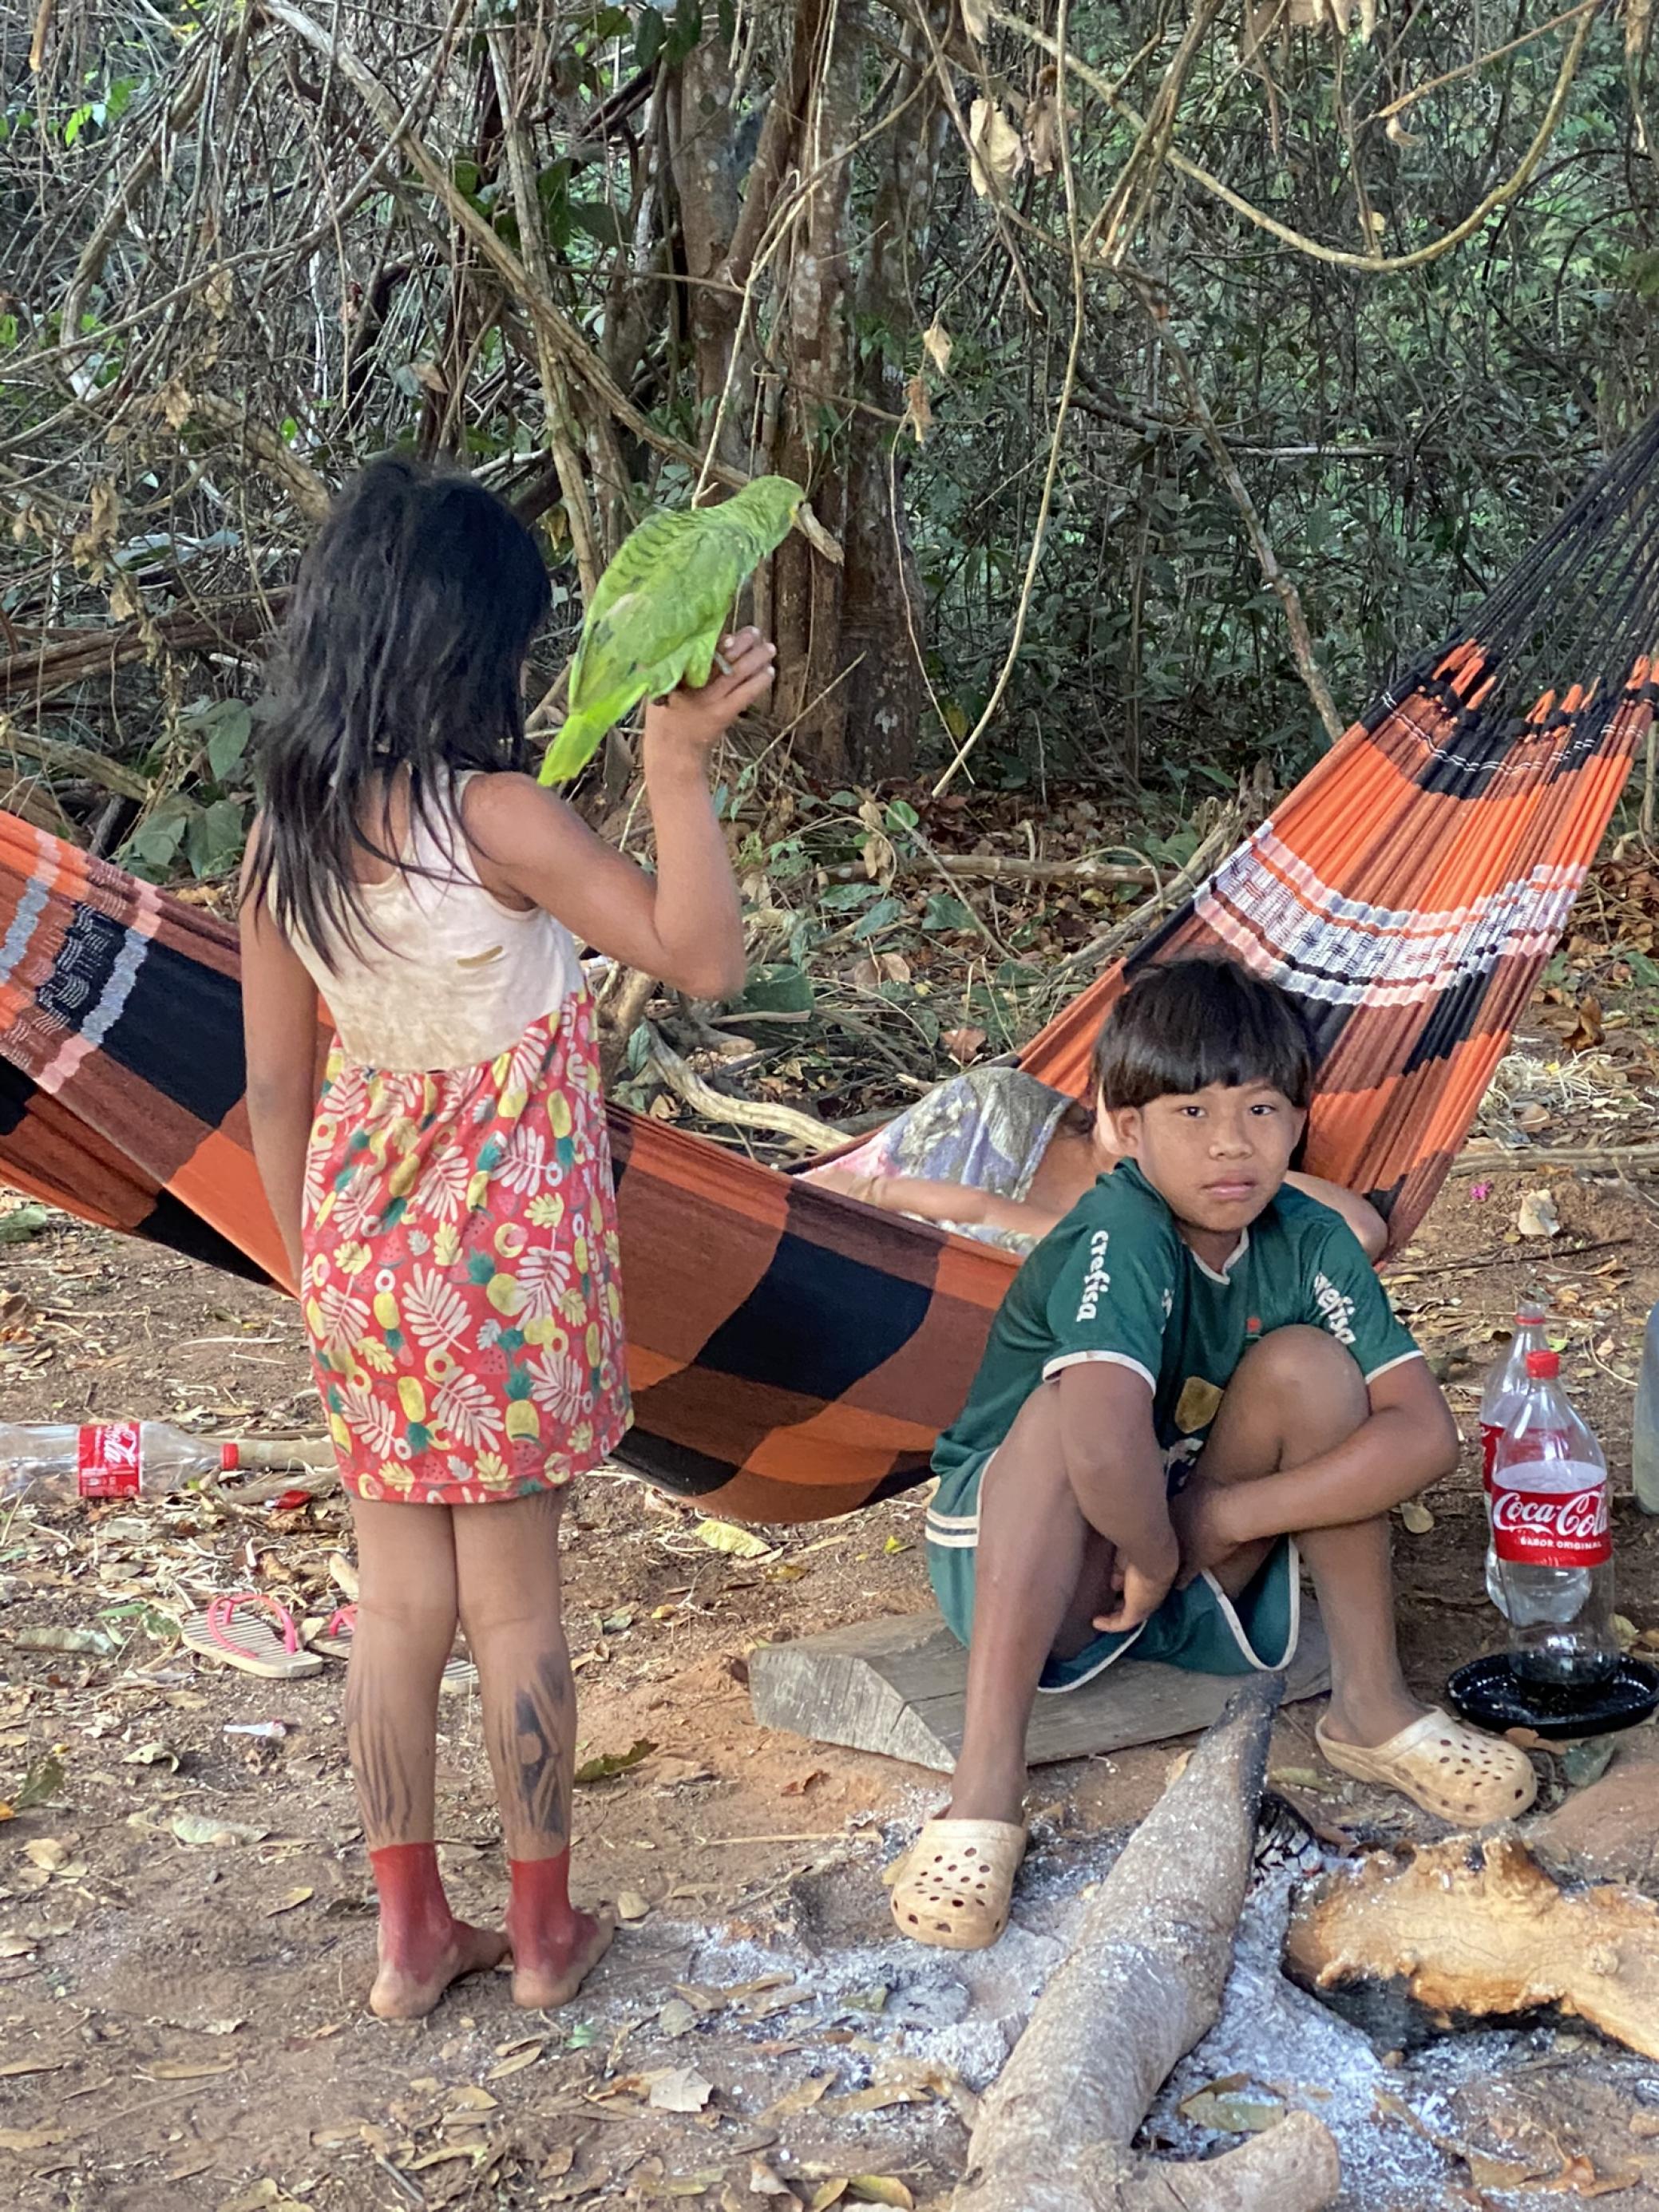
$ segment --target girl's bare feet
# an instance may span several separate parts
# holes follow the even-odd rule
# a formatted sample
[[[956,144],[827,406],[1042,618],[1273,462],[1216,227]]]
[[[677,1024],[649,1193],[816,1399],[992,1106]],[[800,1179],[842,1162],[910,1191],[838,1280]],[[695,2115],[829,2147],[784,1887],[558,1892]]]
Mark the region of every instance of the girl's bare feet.
[[[590,1971],[609,1948],[615,1932],[615,1919],[608,1911],[595,1916],[573,1911],[561,1924],[513,1942],[514,1967],[512,1993],[514,2004],[528,2009],[552,2009],[571,2002]]]
[[[507,1935],[514,1961],[513,1999],[517,2005],[533,2009],[550,2009],[568,2002],[611,1943],[615,1929],[614,1917],[607,1911],[596,1917],[575,1910],[568,1895],[570,1854],[568,1848],[550,1857],[509,1861],[511,1894],[507,1914]]]
[[[384,1847],[369,1853],[380,1905],[379,1967],[368,2002],[371,2012],[383,2020],[410,2020],[422,2017],[432,2010],[452,1982],[463,1975],[493,1969],[506,1955],[508,1942],[504,1933],[481,1929],[454,1917],[441,1885],[434,1844],[421,1843]]]
[[[391,1942],[382,1925],[380,1966],[368,2000],[369,2010],[384,2021],[418,2020],[431,2012],[453,1981],[471,1973],[492,1970],[505,1959],[509,1947],[504,1932],[483,1929],[451,1917],[447,1931],[422,1931],[422,1940],[409,1941],[406,1930]]]

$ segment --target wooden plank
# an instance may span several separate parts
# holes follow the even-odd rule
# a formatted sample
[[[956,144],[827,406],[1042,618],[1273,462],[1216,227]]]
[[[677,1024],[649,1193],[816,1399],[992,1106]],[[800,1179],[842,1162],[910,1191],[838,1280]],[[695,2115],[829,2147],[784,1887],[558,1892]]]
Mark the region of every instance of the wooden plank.
[[[934,1612],[865,1621],[796,1642],[758,1647],[749,1655],[751,1703],[757,1722],[817,1741],[869,1751],[937,1771],[951,1770],[960,1746],[963,1717],[966,1654]],[[1033,1766],[1172,1739],[1206,1728],[1218,1717],[1239,1677],[1204,1675],[1129,1657],[1071,1693],[1039,1695],[1027,1738],[1027,1759]],[[1287,1673],[1285,1703],[1319,1695],[1329,1686],[1328,1644],[1316,1608],[1304,1601],[1299,1650]]]

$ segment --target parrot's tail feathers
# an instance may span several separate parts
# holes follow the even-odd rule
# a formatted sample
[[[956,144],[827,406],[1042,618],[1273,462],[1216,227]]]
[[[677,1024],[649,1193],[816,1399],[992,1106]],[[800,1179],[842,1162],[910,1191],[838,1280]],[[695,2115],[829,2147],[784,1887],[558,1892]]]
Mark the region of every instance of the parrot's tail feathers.
[[[611,718],[580,711],[567,717],[550,743],[538,775],[538,781],[545,787],[575,776],[593,756],[611,725]]]

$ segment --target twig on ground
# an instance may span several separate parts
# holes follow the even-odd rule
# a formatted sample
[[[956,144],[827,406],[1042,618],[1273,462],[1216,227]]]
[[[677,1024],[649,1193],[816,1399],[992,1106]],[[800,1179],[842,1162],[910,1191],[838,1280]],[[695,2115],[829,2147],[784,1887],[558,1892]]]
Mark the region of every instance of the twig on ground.
[[[716,1090],[696,1073],[653,1028],[650,1027],[650,1064],[668,1089],[700,1116],[781,1135],[795,1144],[816,1152],[842,1142],[847,1133],[836,1125],[778,1102],[763,1102],[732,1096]]]
[[[1628,1245],[1635,1240],[1630,1235],[1593,1241],[1565,1249],[1541,1248],[1536,1241],[1522,1243],[1499,1253],[1471,1259],[1449,1260],[1418,1266],[1408,1263],[1401,1273],[1389,1267],[1385,1277],[1389,1283],[1404,1285],[1431,1275],[1480,1271],[1506,1266],[1518,1266],[1545,1262],[1558,1264],[1596,1253]]]
[[[1516,1152],[1462,1152],[1447,1170],[1453,1176],[1468,1176],[1490,1173],[1528,1172],[1545,1167],[1580,1167],[1612,1172],[1636,1168],[1659,1169],[1659,1142],[1629,1146],[1542,1147]]]
[[[1104,862],[1086,855],[1070,860],[1046,860],[979,853],[941,854],[929,850],[919,855],[902,855],[896,858],[896,873],[907,876],[925,874],[932,868],[950,876],[1037,883],[1052,881],[1079,884],[1155,887],[1160,878],[1153,867]],[[825,871],[832,882],[865,881],[866,872],[860,862],[840,863]]]
[[[1142,903],[1058,963],[1051,972],[1051,981],[1066,981],[1084,968],[1100,966],[1121,950],[1139,941],[1153,919],[1165,913],[1199,886],[1237,842],[1242,825],[1242,809],[1234,805],[1182,867]]]

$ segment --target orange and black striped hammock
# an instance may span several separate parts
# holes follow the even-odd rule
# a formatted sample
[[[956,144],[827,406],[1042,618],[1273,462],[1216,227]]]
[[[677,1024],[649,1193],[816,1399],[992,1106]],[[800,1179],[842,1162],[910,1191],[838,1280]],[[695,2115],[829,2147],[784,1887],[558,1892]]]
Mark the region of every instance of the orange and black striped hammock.
[[[1079,996],[1022,1055],[1043,1080],[1080,1091],[1095,1032],[1128,974],[1168,956],[1219,950],[1272,977],[1298,998],[1316,1036],[1322,1070],[1305,1155],[1310,1169],[1370,1194],[1402,1242],[1430,1205],[1568,915],[1654,713],[1650,656],[1659,641],[1659,533],[1651,534],[1658,416],[1604,470],[1456,637],[1410,669],[1146,945]],[[1013,1264],[1005,1255],[849,1200],[619,1109],[612,1115],[635,1419],[621,1457],[660,1486],[727,1513],[773,1522],[830,1517],[922,1477],[935,1435],[958,1411]],[[283,1263],[248,1144],[235,937],[219,921],[9,816],[0,816],[0,1174],[33,1196],[249,1275],[280,1277]]]

